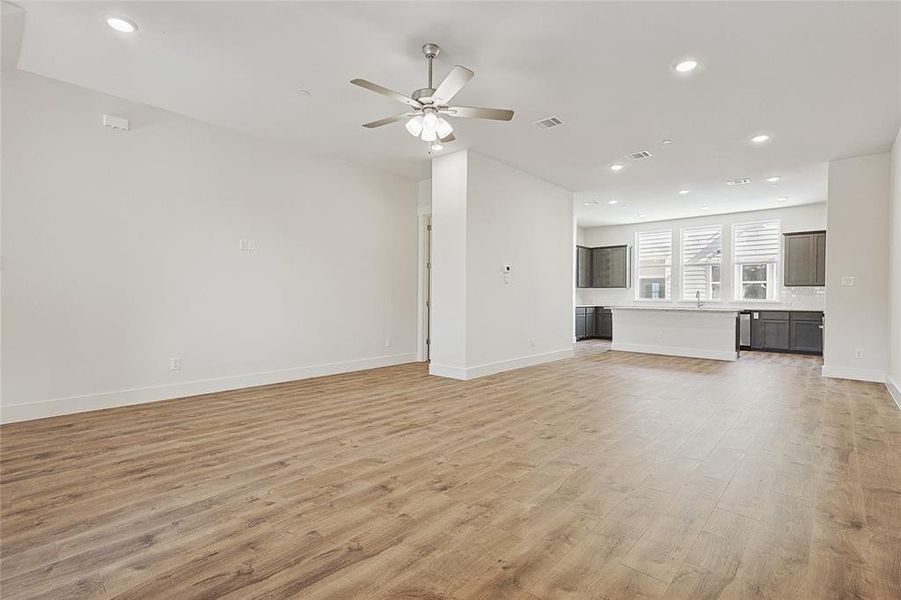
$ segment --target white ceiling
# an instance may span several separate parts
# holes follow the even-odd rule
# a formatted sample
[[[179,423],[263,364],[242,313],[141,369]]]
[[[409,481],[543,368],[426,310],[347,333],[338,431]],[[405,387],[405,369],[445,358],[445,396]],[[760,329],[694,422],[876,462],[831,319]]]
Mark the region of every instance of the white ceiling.
[[[419,46],[431,40],[443,47],[435,68],[439,78],[455,63],[474,69],[476,76],[455,100],[460,104],[515,109],[513,123],[455,120],[457,140],[443,152],[469,147],[579,193],[575,203],[580,224],[620,223],[679,217],[825,200],[825,163],[831,159],[888,150],[900,123],[899,3],[828,2],[672,3],[462,3],[122,2],[27,2],[18,2],[28,13],[18,68],[156,106],[214,124],[257,135],[302,144],[317,151],[417,179],[430,177],[425,144],[410,137],[399,123],[368,131],[361,123],[403,111],[403,105],[348,84],[358,76],[406,93],[424,86],[425,66]],[[106,14],[124,15],[139,23],[136,35],[117,34],[103,23]],[[625,154],[645,148],[655,157],[613,174],[607,167]],[[689,76],[677,76],[670,67],[678,58],[698,56],[703,67]],[[540,131],[530,123],[550,115],[560,116],[565,126]],[[770,143],[753,148],[747,138],[763,130],[773,135]],[[752,178],[752,185],[730,189],[723,182],[740,177]],[[773,174],[784,176],[777,189],[761,180]]]

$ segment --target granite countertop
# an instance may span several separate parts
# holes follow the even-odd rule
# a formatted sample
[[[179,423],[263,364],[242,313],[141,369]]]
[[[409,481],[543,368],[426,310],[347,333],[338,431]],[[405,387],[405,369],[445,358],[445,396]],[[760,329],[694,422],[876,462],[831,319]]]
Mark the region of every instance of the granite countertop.
[[[772,311],[809,312],[824,313],[824,309],[806,308],[796,308],[791,306],[778,304],[746,305],[726,305],[711,303],[703,305],[700,309],[690,305],[666,304],[659,306],[653,304],[623,305],[610,305],[595,303],[591,304],[576,304],[575,308],[584,308],[601,307],[609,309],[659,310],[673,310],[738,312],[751,311],[755,312]]]
[[[614,310],[656,311],[677,312],[697,312],[720,313],[735,313],[742,312],[744,309],[736,307],[731,308],[718,306],[704,306],[700,307],[694,306],[639,306],[630,305],[626,306],[615,306],[605,307]]]

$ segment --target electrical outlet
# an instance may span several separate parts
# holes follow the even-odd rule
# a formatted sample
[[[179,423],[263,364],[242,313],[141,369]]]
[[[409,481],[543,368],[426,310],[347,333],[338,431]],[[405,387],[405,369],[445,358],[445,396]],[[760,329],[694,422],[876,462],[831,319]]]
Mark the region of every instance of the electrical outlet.
[[[862,359],[864,356],[864,352],[862,348],[856,348],[855,351],[855,358],[858,359]]]
[[[181,370],[181,366],[180,357],[172,357],[169,361],[169,367],[171,371],[177,371]]]
[[[658,330],[656,336],[657,334],[657,339],[658,341],[662,341],[664,336],[663,337],[663,332],[662,330]]]
[[[391,339],[390,335],[387,335],[385,339],[385,346],[386,348],[390,348],[391,346]]]
[[[536,342],[535,337],[530,337],[530,347],[535,348],[536,346]]]

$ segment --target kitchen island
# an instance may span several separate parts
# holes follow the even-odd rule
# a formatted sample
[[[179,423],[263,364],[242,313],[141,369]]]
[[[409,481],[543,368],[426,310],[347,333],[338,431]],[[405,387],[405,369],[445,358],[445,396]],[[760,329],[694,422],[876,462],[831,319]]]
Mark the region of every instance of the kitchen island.
[[[622,306],[612,307],[614,332],[611,350],[733,361],[737,360],[739,352],[738,335],[738,316],[742,309],[715,307],[680,307]]]

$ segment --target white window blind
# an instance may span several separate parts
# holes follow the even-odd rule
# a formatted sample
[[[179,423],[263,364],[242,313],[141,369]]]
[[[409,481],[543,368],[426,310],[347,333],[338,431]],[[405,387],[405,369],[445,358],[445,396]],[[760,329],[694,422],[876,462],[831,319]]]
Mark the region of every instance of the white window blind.
[[[683,229],[681,247],[681,291],[683,300],[694,300],[698,298],[705,300],[717,300],[721,299],[720,290],[720,268],[722,260],[722,226],[709,226]]]
[[[781,222],[778,220],[734,224],[733,229],[733,252],[735,291],[735,297],[740,300],[772,300],[776,299],[777,271],[780,255]]]
[[[665,231],[641,232],[636,234],[636,241],[638,261],[638,275],[637,298],[642,299],[669,299],[671,295],[672,235],[670,230]]]
[[[734,229],[734,263],[776,263],[779,257],[780,237],[780,220],[735,224]]]

